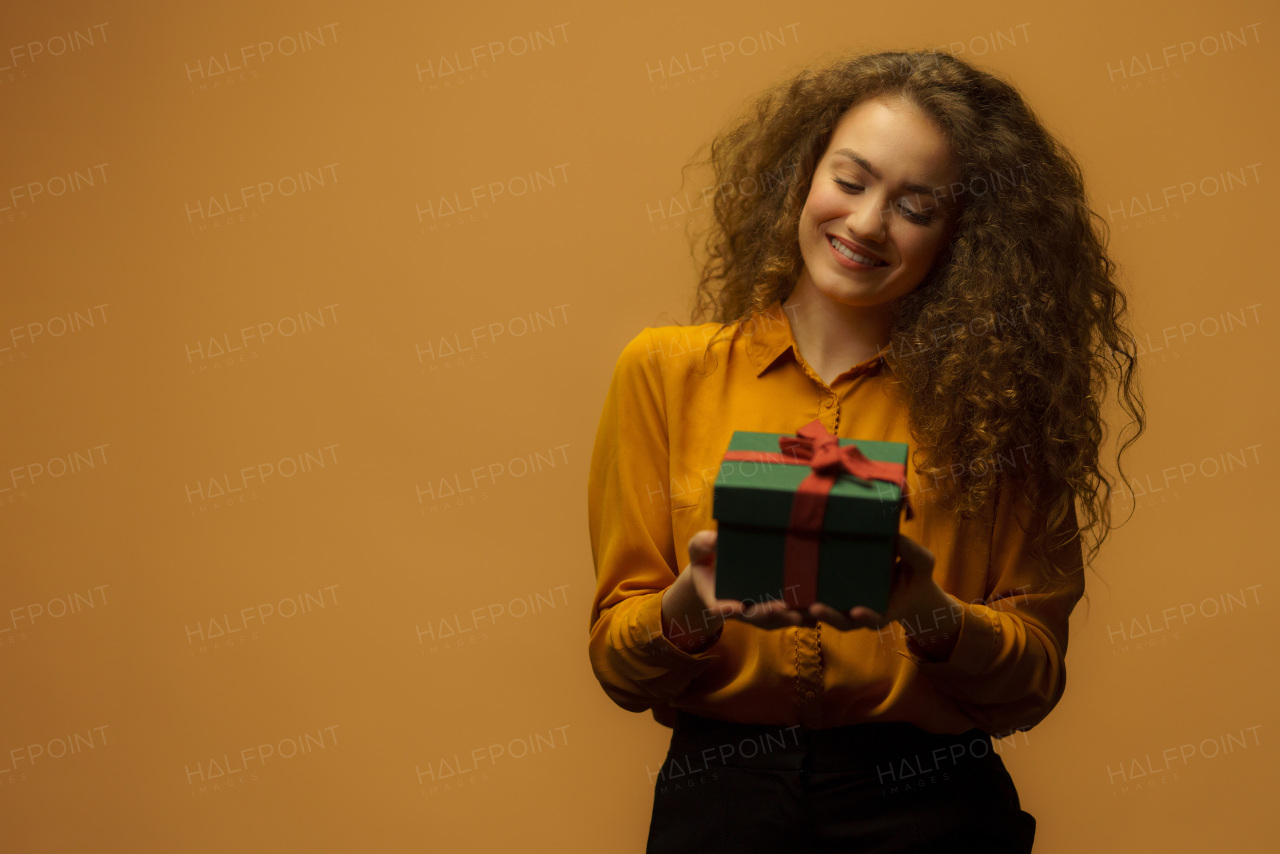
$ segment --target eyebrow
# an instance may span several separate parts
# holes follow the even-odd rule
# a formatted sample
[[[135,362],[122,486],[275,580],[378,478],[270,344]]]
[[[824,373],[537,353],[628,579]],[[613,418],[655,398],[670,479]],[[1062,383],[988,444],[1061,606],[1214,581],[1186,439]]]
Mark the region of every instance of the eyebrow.
[[[866,159],[850,149],[843,148],[835,151],[834,154],[843,156],[855,162],[879,181],[881,176]],[[913,183],[904,183],[903,188],[918,194],[934,196],[935,202],[946,203],[942,188],[933,188]]]

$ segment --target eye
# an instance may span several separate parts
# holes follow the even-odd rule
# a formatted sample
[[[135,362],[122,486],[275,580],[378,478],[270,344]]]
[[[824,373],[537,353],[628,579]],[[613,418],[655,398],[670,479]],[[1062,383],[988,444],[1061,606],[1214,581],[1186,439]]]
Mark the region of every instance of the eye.
[[[913,211],[904,204],[899,209],[903,216],[909,220],[919,225],[927,225],[933,222],[935,218],[932,214],[924,214]],[[834,183],[841,187],[844,192],[851,194],[863,191],[864,187],[858,184],[839,178],[833,178]]]
[[[903,215],[911,221],[921,225],[927,225],[933,221],[935,217],[932,215],[918,213],[904,206],[900,208]]]

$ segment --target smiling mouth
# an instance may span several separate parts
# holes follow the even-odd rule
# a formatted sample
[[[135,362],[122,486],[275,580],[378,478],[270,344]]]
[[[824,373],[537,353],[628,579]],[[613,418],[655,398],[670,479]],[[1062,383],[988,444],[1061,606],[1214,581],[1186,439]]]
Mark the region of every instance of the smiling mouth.
[[[888,266],[887,262],[857,253],[850,249],[840,241],[833,237],[828,237],[828,241],[836,251],[840,253],[845,257],[864,265],[877,267]]]

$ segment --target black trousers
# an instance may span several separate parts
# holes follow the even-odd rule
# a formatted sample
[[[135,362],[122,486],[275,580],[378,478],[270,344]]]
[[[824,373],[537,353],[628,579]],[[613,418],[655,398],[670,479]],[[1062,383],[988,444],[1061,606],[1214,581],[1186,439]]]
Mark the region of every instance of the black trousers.
[[[982,852],[986,854],[1025,854],[1033,849],[1035,818],[1021,808],[1016,788],[988,734],[978,729],[958,735],[934,734],[905,722],[877,722],[827,729],[729,723],[679,712],[668,753],[656,781],[647,854],[838,852],[845,854]]]

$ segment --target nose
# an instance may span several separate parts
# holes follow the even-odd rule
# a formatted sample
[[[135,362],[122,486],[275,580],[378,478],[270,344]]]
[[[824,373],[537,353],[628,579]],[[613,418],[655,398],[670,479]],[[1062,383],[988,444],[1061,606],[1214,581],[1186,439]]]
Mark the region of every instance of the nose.
[[[883,242],[885,238],[885,221],[887,212],[883,203],[869,194],[864,194],[859,198],[858,203],[853,208],[846,219],[846,224],[852,234],[860,239],[875,243]]]

